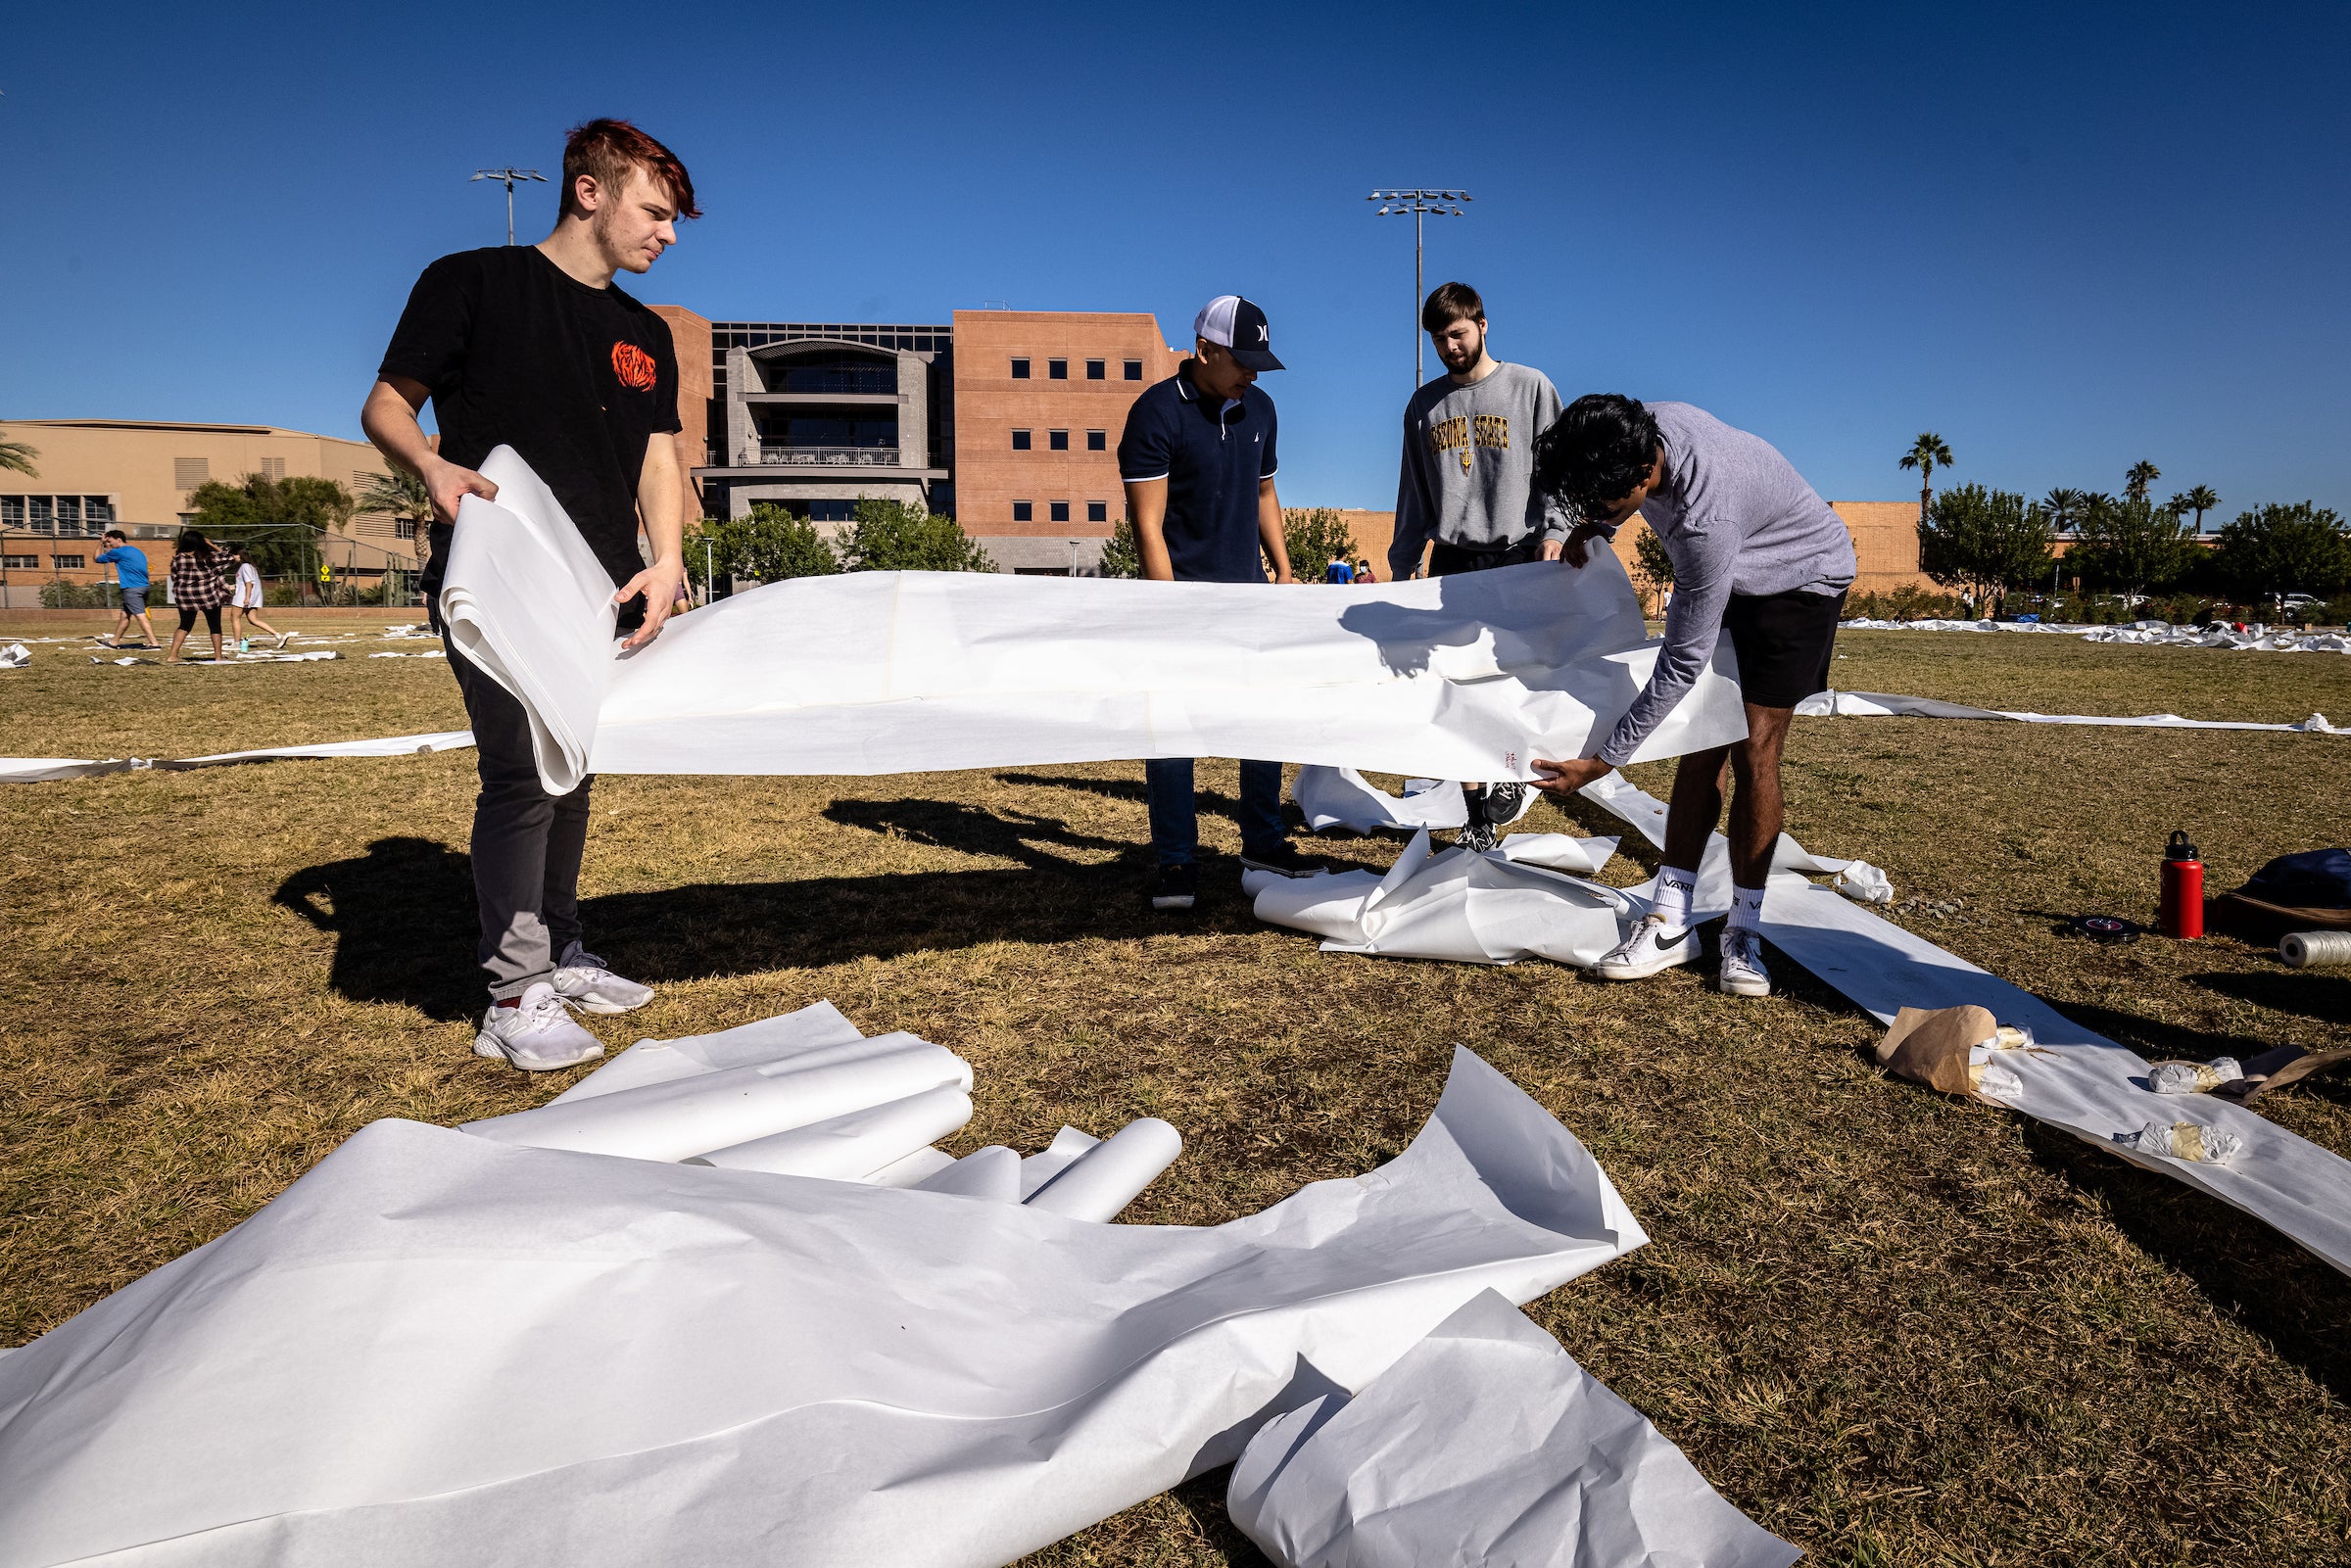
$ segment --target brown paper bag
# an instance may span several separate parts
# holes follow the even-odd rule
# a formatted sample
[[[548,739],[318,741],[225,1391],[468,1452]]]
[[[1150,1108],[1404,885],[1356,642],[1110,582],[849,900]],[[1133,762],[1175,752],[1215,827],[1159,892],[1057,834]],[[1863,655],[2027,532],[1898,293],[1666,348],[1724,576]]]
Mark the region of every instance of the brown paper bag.
[[[1997,1034],[1997,1021],[1989,1010],[1973,1004],[1936,1010],[1902,1008],[1876,1050],[1877,1062],[1893,1072],[1948,1093],[1975,1098],[1981,1069],[1970,1069],[1968,1059],[1972,1048],[1992,1042]]]

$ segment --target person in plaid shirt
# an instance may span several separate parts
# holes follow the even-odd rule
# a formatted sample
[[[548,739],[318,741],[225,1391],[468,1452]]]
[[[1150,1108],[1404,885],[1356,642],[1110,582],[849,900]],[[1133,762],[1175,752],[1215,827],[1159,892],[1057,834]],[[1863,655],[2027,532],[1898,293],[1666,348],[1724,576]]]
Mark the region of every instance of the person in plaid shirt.
[[[181,663],[180,652],[201,609],[206,618],[215,661],[222,658],[221,609],[228,595],[214,547],[202,533],[188,527],[178,535],[168,576],[173,601],[178,612],[178,622],[165,663]]]

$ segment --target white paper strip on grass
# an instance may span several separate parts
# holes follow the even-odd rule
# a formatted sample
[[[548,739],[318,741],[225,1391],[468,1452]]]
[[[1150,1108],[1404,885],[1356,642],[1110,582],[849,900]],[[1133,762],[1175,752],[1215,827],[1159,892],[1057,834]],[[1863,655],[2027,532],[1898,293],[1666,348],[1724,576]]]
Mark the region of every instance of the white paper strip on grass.
[[[1101,1140],[1065,1124],[1042,1152],[1022,1158],[1018,1198],[1025,1201]]]
[[[796,1056],[819,1048],[856,1042],[865,1037],[830,1001],[820,1001],[802,1009],[713,1033],[671,1040],[642,1039],[589,1073],[550,1103],[560,1104],[658,1082],[666,1082],[737,1067],[755,1066]]]
[[[1637,1565],[1690,1565],[1695,1568],[1788,1568],[1802,1552],[1760,1528],[1712,1489],[1682,1452],[1634,1408],[1582,1369],[1553,1338],[1503,1298],[1489,1290],[1473,1298],[1353,1398],[1331,1392],[1260,1427],[1231,1473],[1226,1503],[1233,1523],[1282,1568],[1425,1568],[1432,1564],[1474,1563],[1483,1568],[1633,1568]]]
[[[2126,716],[2050,715],[2028,711],[1987,709],[1934,699],[1888,693],[1827,690],[1801,700],[1794,711],[1807,717],[1860,717],[1910,716],[1957,719],[2013,721],[2033,724],[2169,729],[2256,731],[2332,735],[2351,734],[2351,729],[2331,725],[2322,713],[2292,724],[2185,719],[2172,714]]]
[[[683,1080],[652,1084],[572,1102],[555,1101],[538,1108],[466,1123],[461,1130],[483,1138],[515,1145],[670,1162],[765,1137],[943,1086],[966,1087],[970,1068],[945,1048],[918,1042],[888,1055],[798,1071],[771,1071],[759,1067],[734,1068]]]
[[[1792,872],[1844,863],[1818,861],[1784,834],[1762,909],[1761,933],[1793,961],[1887,1024],[1903,1006],[1932,1010],[1973,1003],[1989,1010],[2000,1023],[2029,1029],[2041,1051],[2009,1053],[2023,1091],[2003,1102],[2147,1169],[2160,1171],[2253,1214],[2343,1271],[2351,1273],[2351,1162],[2296,1136],[2243,1106],[2206,1095],[2184,1101],[2152,1093],[2143,1058],[2068,1019],[2039,999]],[[2189,1119],[2238,1137],[2244,1150],[2229,1166],[2142,1154],[2119,1142],[2155,1121]],[[1664,805],[1613,774],[1583,791],[1661,844]],[[1727,845],[1718,833],[1709,843],[1700,879],[1699,908],[1726,908],[1709,904],[1709,889],[1728,887]]]
[[[1018,1203],[1021,1160],[1017,1153],[1004,1145],[987,1145],[936,1171],[916,1184],[922,1191],[976,1198],[1006,1204]]]
[[[609,582],[551,496],[509,450],[500,448],[482,466],[503,487],[497,503],[467,497],[457,521],[442,606],[454,642],[528,709],[543,784],[565,792],[588,773],[869,774],[1158,757],[1243,756],[1477,780],[1529,780],[1531,755],[1578,756],[1636,697],[1656,659],[1623,568],[1606,551],[1579,569],[1549,562],[1334,594],[1249,585],[1022,577],[989,573],[857,573],[770,584],[673,620],[651,645],[616,659]],[[1711,667],[1635,756],[1646,761],[1744,736],[1744,714],[1727,639]]]
[[[1505,965],[1531,956],[1587,967],[1614,946],[1639,911],[1625,893],[1495,852],[1477,853],[1456,847],[1434,854],[1425,829],[1405,848],[1384,878],[1364,870],[1293,879],[1256,872],[1243,876],[1257,918],[1322,936],[1325,951]],[[1614,842],[1567,840],[1587,863],[1598,852],[1582,846]]]
[[[2144,619],[2126,626],[2097,626],[2076,623],[2030,623],[1927,619],[1908,621],[1855,619],[1841,624],[1849,630],[1949,631],[2017,634],[2056,634],[2074,636],[2087,642],[2204,647],[2236,650],[2298,652],[2351,652],[2351,637],[2340,633],[2299,633],[2276,630],[2255,622],[2244,633],[2221,626],[2202,630]]]
[[[858,1563],[906,1568],[995,1568],[1234,1457],[1260,1422],[1324,1388],[1297,1382],[1302,1359],[1344,1387],[1363,1387],[1483,1288],[1523,1303],[1604,1263],[1646,1239],[1589,1152],[1533,1101],[1463,1050],[1428,1124],[1403,1155],[1361,1178],[1318,1182],[1261,1213],[1210,1228],[1105,1225],[936,1194],[519,1148],[405,1121],[365,1127],[276,1199],[215,1241],[120,1290],[0,1362],[0,1561],[29,1568],[99,1558],[189,1568],[281,1562],[562,1562],[569,1568],[690,1562]]]
[[[225,765],[295,759],[325,759],[349,757],[389,757],[470,748],[476,743],[469,729],[398,736],[262,749],[160,761],[152,765],[159,769],[172,771]]]
[[[743,1169],[841,1180],[862,1180],[969,1123],[974,1111],[971,1100],[960,1088],[942,1087],[690,1158],[686,1163],[731,1169]]]
[[[1181,1154],[1182,1140],[1175,1127],[1160,1118],[1146,1117],[1131,1121],[1109,1138],[1092,1146],[1025,1201],[1028,1206],[1073,1218],[1108,1222],[1130,1204]]]
[[[152,764],[144,759],[0,758],[0,783],[47,782],[99,776],[149,768]]]

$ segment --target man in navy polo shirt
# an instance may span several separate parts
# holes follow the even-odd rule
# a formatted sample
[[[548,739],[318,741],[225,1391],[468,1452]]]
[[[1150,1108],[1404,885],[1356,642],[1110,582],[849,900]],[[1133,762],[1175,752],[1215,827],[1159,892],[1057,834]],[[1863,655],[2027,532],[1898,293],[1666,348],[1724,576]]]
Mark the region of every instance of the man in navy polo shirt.
[[[1263,584],[1270,560],[1276,585],[1293,583],[1274,482],[1276,420],[1272,401],[1253,385],[1259,372],[1283,368],[1270,349],[1270,330],[1263,309],[1236,295],[1212,300],[1195,318],[1195,355],[1181,363],[1176,376],[1145,391],[1130,408],[1117,454],[1146,580]],[[1154,910],[1189,910],[1197,898],[1197,815],[1192,759],[1148,759],[1145,764],[1151,831],[1158,868],[1149,897]],[[1296,877],[1322,869],[1300,856],[1285,834],[1280,813],[1282,771],[1279,762],[1241,760],[1239,813],[1243,867]]]

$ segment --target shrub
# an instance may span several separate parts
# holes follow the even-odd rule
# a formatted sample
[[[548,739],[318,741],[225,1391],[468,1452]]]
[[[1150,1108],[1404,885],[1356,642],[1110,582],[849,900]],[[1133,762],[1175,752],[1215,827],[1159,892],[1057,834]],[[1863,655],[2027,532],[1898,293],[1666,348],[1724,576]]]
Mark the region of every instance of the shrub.
[[[1846,612],[1848,618],[1901,621],[1928,619],[1956,619],[1961,615],[1961,602],[1956,594],[1930,593],[1911,584],[1888,591],[1871,591],[1847,597]]]
[[[115,601],[104,584],[84,585],[54,581],[41,585],[40,601],[44,608],[109,608]]]
[[[852,523],[838,550],[841,566],[850,571],[995,571],[995,564],[982,546],[965,533],[951,516],[931,513],[920,506],[863,497],[857,503]]]

